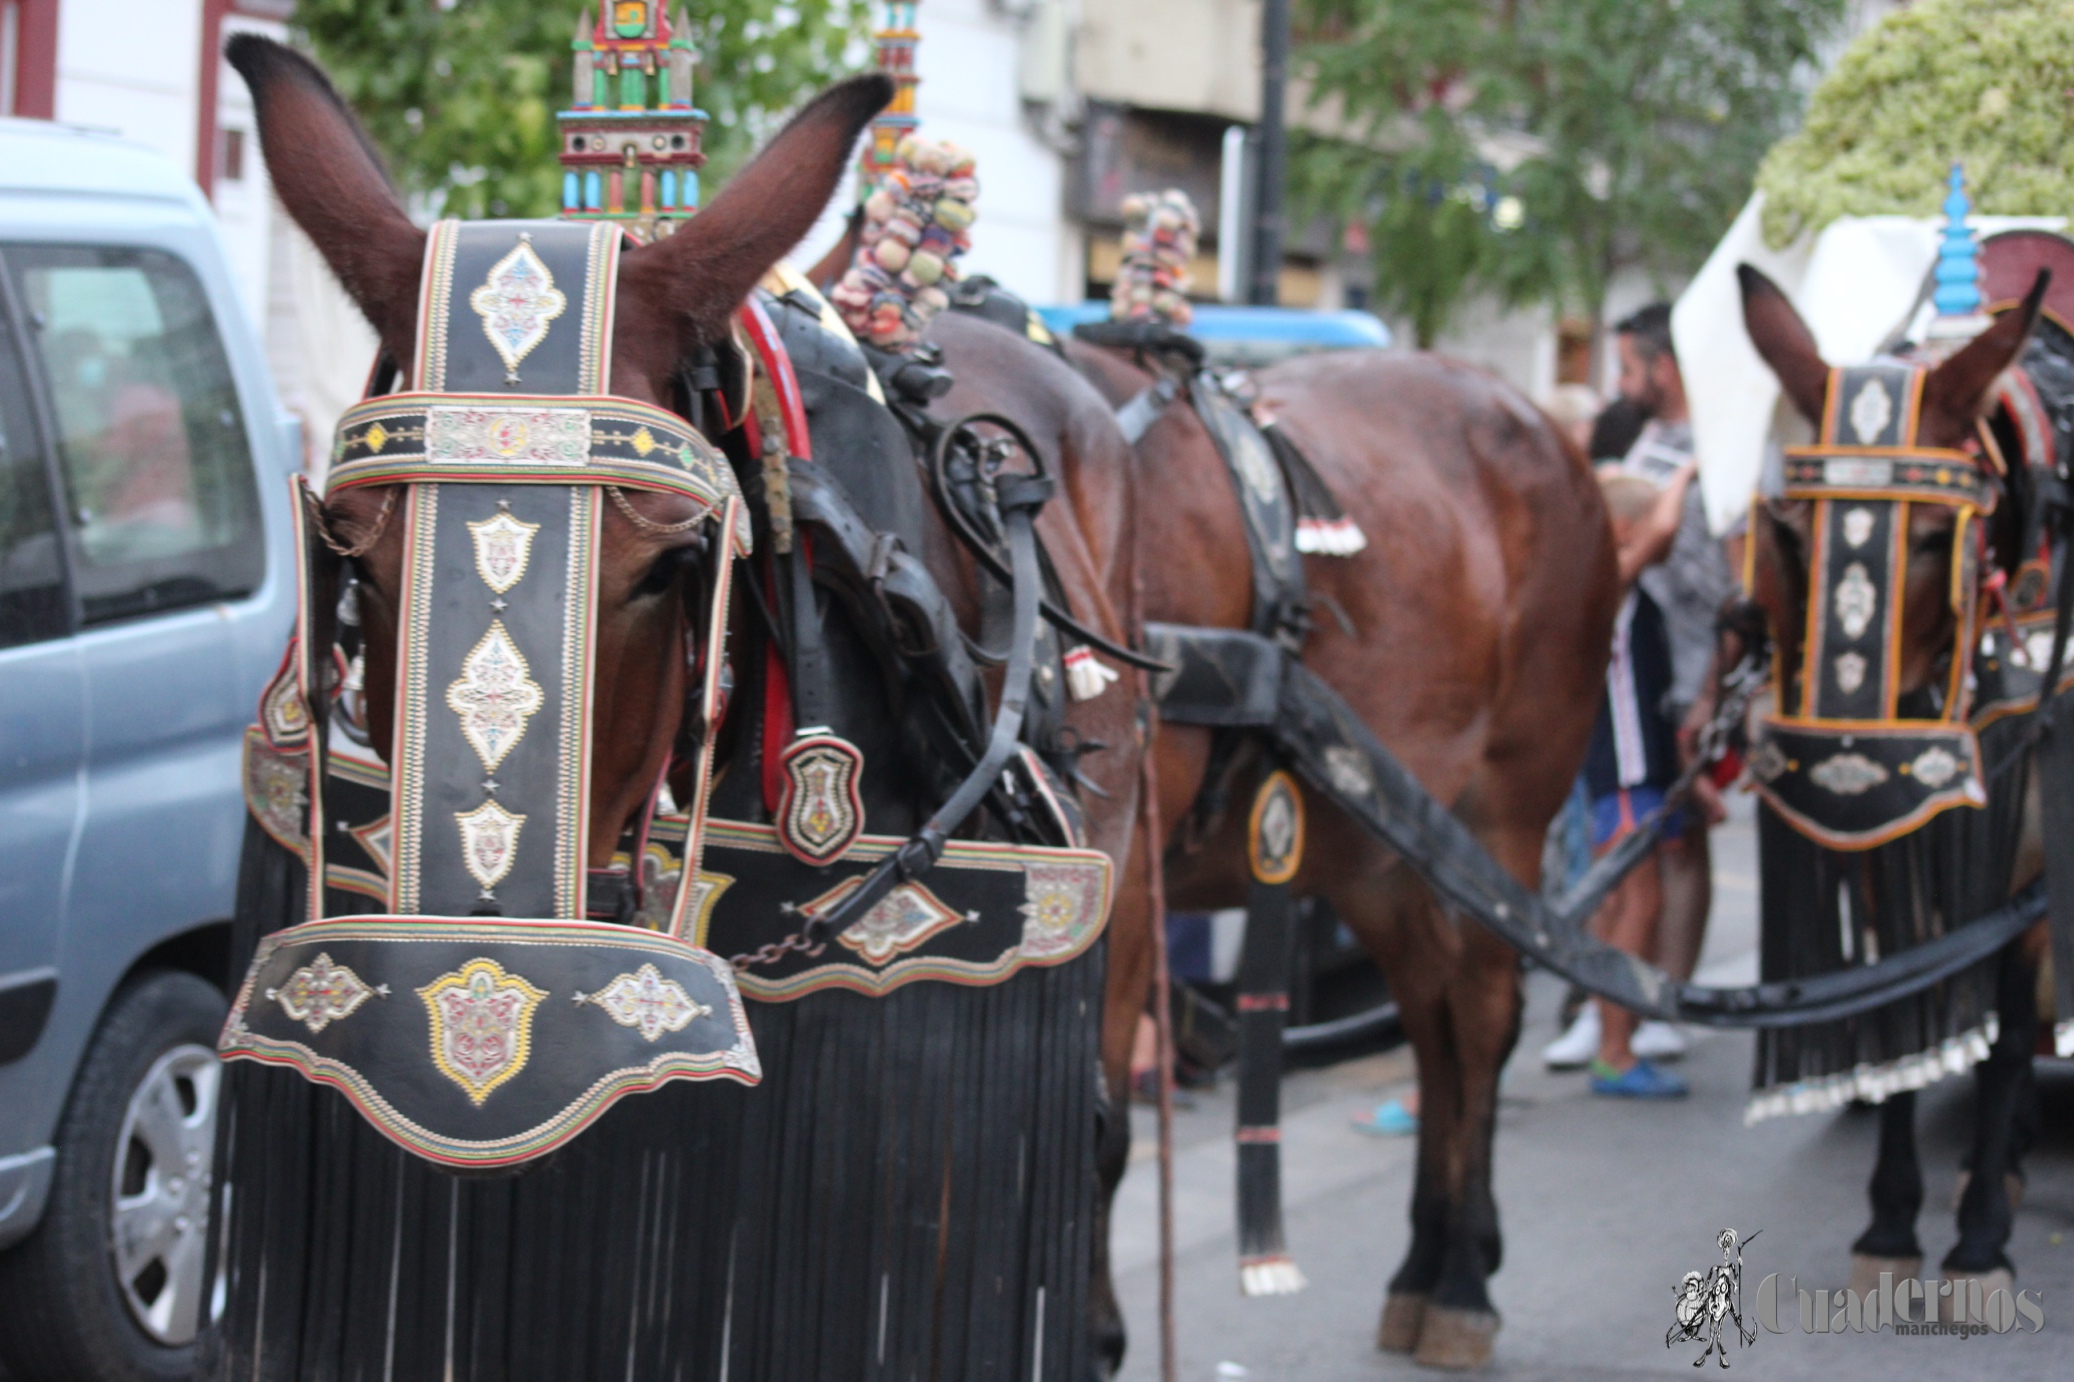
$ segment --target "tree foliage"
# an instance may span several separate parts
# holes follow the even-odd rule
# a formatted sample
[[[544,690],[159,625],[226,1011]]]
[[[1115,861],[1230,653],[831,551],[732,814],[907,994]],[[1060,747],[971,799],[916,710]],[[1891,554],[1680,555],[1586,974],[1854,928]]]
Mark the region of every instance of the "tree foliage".
[[[1365,221],[1375,256],[1380,304],[1409,318],[1422,344],[1432,342],[1467,295],[1490,290],[1514,305],[1540,301],[1597,317],[1614,274],[1635,266],[1662,280],[1696,266],[1746,198],[1757,163],[1798,115],[1816,48],[1841,18],[1844,0],[1298,0],[1305,33],[1299,56],[1324,111],[1342,124],[1342,137],[1304,136],[1297,141],[1295,191],[1310,208]]]
[[[2067,150],[2074,145],[2074,6],[2063,0],[1926,0],[1890,17],[1856,41],[1812,95],[1805,126],[1766,157],[1756,182],[1766,194],[1764,229],[1776,247],[1845,215],[1938,213],[1952,162],[1963,162],[1976,209],[1994,215],[2074,215],[2074,173],[2070,173]]]
[[[560,203],[555,113],[571,104],[573,37],[583,0],[300,0],[294,14],[299,38],[324,66],[368,128],[405,193],[426,210],[465,217],[553,215]],[[711,116],[705,140],[709,186],[732,170],[777,117],[831,80],[866,63],[864,0],[700,0],[688,6],[701,56],[695,79],[695,100]]]

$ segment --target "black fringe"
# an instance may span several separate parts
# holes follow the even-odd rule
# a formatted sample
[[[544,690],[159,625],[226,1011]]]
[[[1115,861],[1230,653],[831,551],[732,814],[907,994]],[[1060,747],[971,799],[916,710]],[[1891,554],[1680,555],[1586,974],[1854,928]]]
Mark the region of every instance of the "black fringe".
[[[2007,899],[2030,763],[2026,757],[1989,786],[1989,805],[1945,811],[1914,832],[1873,850],[1845,853],[1816,845],[1759,804],[1761,979],[1768,982],[1832,973],[1936,939],[2002,905]],[[1992,956],[1939,984],[1866,1013],[1832,1022],[1758,1030],[1753,1086],[1759,1093],[1921,1055],[1981,1027],[1995,1008],[1997,958]],[[1980,736],[1983,763],[1998,764],[2021,732],[2022,718],[2011,717],[1988,727]]]
[[[460,1178],[406,1154],[373,1131],[339,1093],[249,1061],[230,1064],[219,1136],[218,1223],[229,1297],[201,1375],[222,1379],[394,1379],[398,1382],[643,1379],[659,1382],[817,1382],[821,1379],[1085,1378],[1104,954],[1100,946],[1080,959],[984,990],[920,982],[878,1001],[832,992],[781,1005],[749,1004],[766,1076],[761,1087],[677,1084],[624,1100],[575,1142],[515,1175]],[[302,864],[256,830],[248,832],[233,967],[240,976],[260,935],[301,919]]]

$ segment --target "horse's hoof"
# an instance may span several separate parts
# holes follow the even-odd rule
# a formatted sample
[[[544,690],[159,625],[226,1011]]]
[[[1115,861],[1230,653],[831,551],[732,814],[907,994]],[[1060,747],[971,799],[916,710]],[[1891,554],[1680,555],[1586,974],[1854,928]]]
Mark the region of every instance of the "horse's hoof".
[[[1890,1271],[1894,1282],[1921,1277],[1922,1257],[1886,1257],[1852,1253],[1849,1289],[1864,1299],[1878,1292],[1881,1274]]]
[[[1377,1335],[1377,1348],[1382,1352],[1411,1353],[1419,1346],[1421,1326],[1427,1310],[1429,1297],[1423,1293],[1405,1293],[1391,1292],[1386,1295]]]
[[[1972,1310],[1970,1283],[1978,1282],[1983,1312],[1989,1299],[1997,1289],[2006,1292],[2014,1299],[2013,1273],[2008,1269],[1996,1268],[1985,1272],[1950,1276],[1952,1292],[1942,1303],[1941,1317],[1948,1323],[1987,1323],[1980,1313]]]
[[[1464,1369],[1486,1366],[1492,1358],[1495,1337],[1502,1322],[1495,1311],[1462,1310],[1430,1304],[1425,1310],[1414,1357],[1420,1365],[1439,1368]]]

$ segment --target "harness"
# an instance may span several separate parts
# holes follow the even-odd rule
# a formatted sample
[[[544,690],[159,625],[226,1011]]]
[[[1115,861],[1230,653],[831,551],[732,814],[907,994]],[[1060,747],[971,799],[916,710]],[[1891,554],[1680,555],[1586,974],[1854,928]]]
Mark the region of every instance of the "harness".
[[[1924,448],[1915,441],[1926,368],[1905,364],[1876,364],[1833,371],[1819,443],[1787,451],[1785,497],[1813,504],[1805,656],[1794,714],[1767,716],[1754,737],[1748,761],[1761,797],[1799,832],[1831,849],[1864,849],[1911,832],[1941,811],[1987,804],[1979,747],[1968,717],[1971,693],[1966,677],[1975,644],[1983,513],[1993,504],[1974,457],[1962,451]],[[1944,686],[1931,688],[1929,713],[1905,714],[1899,685],[1912,512],[1925,505],[1952,513],[1950,586],[1935,593],[1953,612],[1955,630]]]
[[[569,1142],[619,1098],[677,1079],[759,1080],[762,1074],[730,967],[695,941],[690,889],[648,929],[590,922],[590,744],[596,649],[593,625],[603,506],[638,488],[693,500],[705,546],[690,641],[697,657],[697,784],[677,853],[697,868],[719,702],[730,572],[750,548],[746,514],[727,460],[673,414],[606,393],[620,232],[612,226],[532,222],[441,222],[428,236],[413,389],[356,404],[341,418],[326,493],[393,485],[404,550],[396,673],[395,739],[385,765],[369,744],[358,700],[357,580],[299,479],[298,632],[246,746],[255,819],[308,865],[310,920],[262,939],[218,1044],[223,1056],[281,1065],[343,1091],[374,1128],[416,1155],[445,1166],[485,1168],[530,1160]]]

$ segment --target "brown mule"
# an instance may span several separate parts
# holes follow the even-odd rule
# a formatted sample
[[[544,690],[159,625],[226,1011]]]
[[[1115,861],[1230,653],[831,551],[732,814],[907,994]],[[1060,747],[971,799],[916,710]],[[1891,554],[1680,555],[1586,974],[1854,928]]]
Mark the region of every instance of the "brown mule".
[[[2017,1197],[2018,1108],[2026,1096],[2037,1024],[2036,979],[2048,943],[2047,922],[2042,919],[2003,949],[1994,978],[1999,1034],[1975,1069],[1978,1092],[1970,1175],[1955,1206],[1959,1239],[1940,1264],[1943,1277],[2006,1285],[2012,1267],[2006,1252]],[[1795,703],[1808,658],[1809,554],[1814,548],[1814,499],[1770,498],[1752,507],[1751,599],[1726,631],[1718,667],[1734,666],[1751,640],[1763,637],[1772,649],[1774,689],[1782,706]],[[1957,629],[1952,564],[1954,509],[1942,503],[1908,505],[1894,675],[1898,696],[1913,696],[1948,677]],[[2042,272],[2021,301],[1924,377],[1915,446],[1950,449],[1969,444],[1990,409],[1997,380],[2017,363],[2036,324],[2050,279]],[[1882,1102],[1878,1160],[1868,1189],[1873,1221],[1853,1246],[1852,1287],[1861,1289],[1889,1270],[1898,1278],[1920,1274],[1924,1256],[1914,1229],[1924,1194],[1914,1135],[1914,1091],[1905,1089]],[[1805,323],[1779,287],[1751,265],[1738,266],[1745,323],[1752,342],[1797,410],[1817,425],[1832,400],[1832,375]],[[2034,771],[2013,798],[2009,785],[1988,781],[1986,810],[2008,818],[2006,877],[1986,872],[1973,888],[1999,904],[2038,877],[2045,867],[2039,781]],[[1986,516],[1986,555],[1978,576],[2014,576],[2025,557],[2020,476],[1999,479],[1984,461],[1979,474],[1999,495]],[[1884,909],[1914,919],[1935,906],[1912,897]],[[1818,886],[1797,873],[1785,891]],[[2006,750],[1990,752],[1982,738],[1989,770]],[[1878,925],[1877,893],[1866,926]],[[1797,837],[1780,830],[1781,843],[1797,847]]]
[[[627,248],[621,258],[610,389],[624,397],[671,407],[682,361],[702,347],[727,343],[732,315],[781,254],[799,240],[832,193],[863,126],[891,94],[883,77],[841,83],[812,102],[694,220],[658,244]],[[230,56],[252,88],[277,192],[375,327],[390,358],[409,364],[413,348],[424,232],[410,223],[359,128],[320,71],[290,50],[258,40],[238,40]],[[671,496],[630,492],[604,510],[596,622],[598,676],[593,719],[593,866],[606,863],[621,826],[645,799],[677,739],[684,703],[685,625],[679,578],[693,539],[668,530],[687,515]],[[981,410],[1009,416],[1037,443],[1060,487],[1038,523],[1067,605],[1082,624],[1115,643],[1127,642],[1137,621],[1132,515],[1135,469],[1102,399],[1062,361],[1033,366],[1019,347],[990,353],[984,341],[969,352],[955,391],[936,405],[943,419]],[[390,489],[341,493],[326,511],[330,535],[342,546],[361,548],[367,706],[374,743],[390,743],[403,541]],[[1143,742],[1127,686],[1067,709],[1067,724],[1082,744],[1107,746],[1081,760],[1082,777],[1100,790],[1084,799],[1089,840],[1128,872]],[[920,555],[976,635],[980,600],[971,560],[932,513]]]
[[[1529,886],[1538,885],[1544,834],[1573,782],[1603,689],[1604,664],[1618,595],[1610,529],[1588,466],[1531,404],[1485,373],[1431,356],[1353,352],[1289,362],[1259,374],[1262,397],[1369,539],[1356,557],[1307,561],[1308,587],[1353,626],[1320,616],[1303,654],[1434,796],[1462,815],[1494,858]],[[1385,969],[1418,1060],[1422,1110],[1411,1249],[1389,1287],[1378,1344],[1436,1366],[1467,1367],[1488,1360],[1498,1322],[1485,1285],[1501,1254],[1490,1175],[1497,1077],[1518,1033],[1521,998],[1515,953],[1480,928],[1451,920],[1411,869],[1314,792],[1307,792],[1312,834],[1296,889],[1329,900]],[[1196,413],[1177,403],[1144,434],[1137,447],[1143,493],[1139,533],[1148,621],[1246,628],[1252,600],[1244,530],[1224,464]],[[1238,906],[1247,894],[1242,813],[1229,813],[1197,838],[1184,825],[1210,765],[1210,731],[1172,725],[1156,741],[1161,820],[1174,823],[1166,856],[1168,902],[1178,909]],[[1113,1098],[1123,1098],[1132,1030],[1151,981],[1152,939],[1142,897],[1121,898],[1113,923],[1105,1062]],[[1071,342],[1067,353],[1115,405],[1153,382],[1127,355]],[[1230,800],[1244,803],[1267,762],[1249,750],[1233,764]]]

